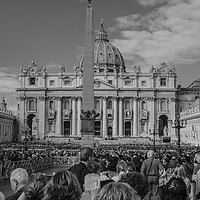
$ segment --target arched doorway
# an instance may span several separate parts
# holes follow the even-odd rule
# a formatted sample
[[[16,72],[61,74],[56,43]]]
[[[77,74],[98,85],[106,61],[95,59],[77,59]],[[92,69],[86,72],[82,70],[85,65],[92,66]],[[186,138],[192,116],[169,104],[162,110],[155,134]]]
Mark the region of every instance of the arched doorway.
[[[168,117],[165,115],[161,115],[159,118],[159,122],[158,126],[159,130],[159,135],[160,137],[167,134],[168,130]]]
[[[27,117],[27,125],[29,129],[29,131],[27,135],[27,139],[30,140],[32,140],[36,137],[37,133],[37,127],[36,116],[33,114],[29,114]]]

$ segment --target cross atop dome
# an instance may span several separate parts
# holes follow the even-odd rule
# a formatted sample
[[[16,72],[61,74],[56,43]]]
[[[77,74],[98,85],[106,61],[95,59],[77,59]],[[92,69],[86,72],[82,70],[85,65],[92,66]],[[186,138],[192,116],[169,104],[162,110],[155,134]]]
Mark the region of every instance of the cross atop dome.
[[[89,7],[91,7],[91,1],[93,0],[88,0],[89,4]]]

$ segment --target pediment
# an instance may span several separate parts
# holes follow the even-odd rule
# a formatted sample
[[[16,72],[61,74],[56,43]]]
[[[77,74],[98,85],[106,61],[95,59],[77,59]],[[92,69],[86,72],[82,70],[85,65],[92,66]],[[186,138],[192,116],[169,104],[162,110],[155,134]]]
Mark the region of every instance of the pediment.
[[[99,79],[95,79],[94,82],[94,89],[106,89],[104,90],[109,89],[115,89],[117,88],[113,85]],[[78,89],[79,88],[83,88],[83,85],[81,85],[76,88]]]

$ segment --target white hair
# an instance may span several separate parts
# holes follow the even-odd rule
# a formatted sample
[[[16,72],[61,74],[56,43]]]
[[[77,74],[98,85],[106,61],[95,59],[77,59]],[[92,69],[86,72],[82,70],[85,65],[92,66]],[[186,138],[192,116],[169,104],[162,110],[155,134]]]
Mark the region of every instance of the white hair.
[[[10,178],[10,179],[14,179],[17,180],[18,183],[26,183],[28,180],[28,173],[25,169],[21,168],[16,168],[16,169],[12,171]]]

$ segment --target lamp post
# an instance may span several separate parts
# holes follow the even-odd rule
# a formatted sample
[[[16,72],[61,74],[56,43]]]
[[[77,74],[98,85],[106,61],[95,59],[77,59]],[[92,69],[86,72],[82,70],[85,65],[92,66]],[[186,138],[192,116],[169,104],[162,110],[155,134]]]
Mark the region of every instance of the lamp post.
[[[180,120],[180,116],[178,113],[176,120],[175,118],[174,122],[172,122],[172,128],[173,128],[177,129],[177,133],[178,141],[177,140],[179,153],[180,155],[181,151],[181,144],[180,131],[182,128],[186,128],[187,122],[186,120]]]
[[[153,134],[153,148],[155,152],[156,149],[156,142],[155,137],[157,133],[156,134],[155,128],[155,124],[153,130],[153,131],[152,133],[150,128],[149,131],[149,132],[152,136]]]

